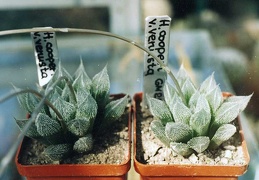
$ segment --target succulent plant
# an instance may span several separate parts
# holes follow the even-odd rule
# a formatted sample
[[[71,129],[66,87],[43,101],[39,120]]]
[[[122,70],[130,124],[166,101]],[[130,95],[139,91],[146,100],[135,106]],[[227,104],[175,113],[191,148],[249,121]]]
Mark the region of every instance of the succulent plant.
[[[151,129],[156,137],[167,146],[171,148],[175,152],[183,156],[188,156],[194,152],[201,153],[208,149],[215,149],[234,135],[237,129],[233,122],[241,111],[243,111],[247,105],[252,95],[246,96],[232,96],[225,98],[222,95],[220,87],[216,83],[213,74],[204,81],[202,82],[200,87],[196,88],[182,65],[176,76],[183,95],[182,99],[175,87],[166,82],[163,90],[164,96],[164,100],[160,100],[149,96],[147,96],[150,111],[154,118],[150,125]]]
[[[26,93],[18,95],[18,100],[21,106],[30,114],[31,114],[39,101],[48,91],[52,91],[48,97],[45,104],[37,115],[35,121],[28,130],[25,135],[31,138],[41,141],[47,145],[44,152],[47,155],[53,160],[60,160],[73,152],[83,153],[91,150],[94,142],[94,137],[100,135],[110,124],[114,122],[123,114],[128,103],[128,99],[127,96],[114,100],[109,97],[110,82],[106,66],[105,66],[103,70],[90,79],[86,72],[82,62],[72,77],[61,65],[60,65],[50,82],[46,86],[45,88],[39,88],[38,97],[30,93]],[[28,121],[28,119],[23,119],[21,120],[15,119],[20,129],[22,129]]]

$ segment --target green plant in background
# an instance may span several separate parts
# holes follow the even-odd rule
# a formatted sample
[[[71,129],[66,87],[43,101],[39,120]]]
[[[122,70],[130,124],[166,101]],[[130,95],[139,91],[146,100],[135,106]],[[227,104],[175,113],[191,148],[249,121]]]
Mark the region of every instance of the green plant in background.
[[[50,82],[47,84],[46,88],[39,88],[37,95],[30,93],[25,93],[18,95],[18,100],[20,104],[29,114],[33,113],[34,109],[46,92],[51,92],[47,98],[45,105],[40,110],[35,120],[25,135],[29,137],[40,141],[47,145],[44,152],[47,155],[53,160],[60,160],[74,151],[80,153],[87,152],[92,149],[94,141],[94,137],[100,135],[108,126],[119,118],[123,114],[128,103],[127,95],[120,99],[112,100],[109,95],[110,83],[106,65],[103,70],[94,76],[92,80],[91,80],[85,71],[82,61],[79,67],[73,77],[60,65]],[[23,129],[28,120],[29,119],[23,119],[21,120],[15,119],[20,129]]]
[[[208,149],[215,149],[234,135],[237,129],[233,123],[232,123],[241,111],[243,111],[247,105],[252,95],[248,96],[231,96],[224,99],[220,87],[216,83],[213,74],[204,81],[199,88],[195,87],[190,78],[183,67],[181,67],[178,72],[176,79],[177,79],[183,95],[183,99],[179,94],[177,90],[167,82],[163,90],[165,99],[165,101],[159,100],[148,96],[148,100],[150,111],[154,118],[150,126],[156,137],[167,146],[171,148],[175,152],[183,156],[188,156],[194,152],[200,153]]]

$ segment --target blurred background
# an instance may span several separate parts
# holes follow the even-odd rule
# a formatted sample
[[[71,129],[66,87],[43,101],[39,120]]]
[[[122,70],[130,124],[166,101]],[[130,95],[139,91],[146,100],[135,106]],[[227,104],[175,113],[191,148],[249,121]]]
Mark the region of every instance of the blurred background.
[[[235,94],[244,95],[254,93],[251,101],[242,117],[242,123],[251,157],[251,161],[248,172],[240,178],[246,180],[259,179],[259,158],[258,154],[259,128],[259,83],[259,0],[192,0],[112,0],[54,0],[22,0],[0,0],[0,31],[14,29],[41,27],[56,27],[83,28],[107,31],[126,37],[142,44],[144,43],[144,18],[151,15],[167,15],[172,17],[169,52],[169,66],[176,71],[181,63],[189,66],[188,70],[192,72],[195,81],[200,82],[213,72],[215,72],[216,79],[223,91],[229,91]],[[68,34],[56,33],[60,59],[63,65],[70,73],[74,72],[82,58],[88,74],[91,77],[98,72],[107,64],[111,82],[111,93],[127,93],[131,95],[142,90],[143,52],[133,46],[119,40],[102,36],[72,33]],[[12,89],[12,84],[21,88],[34,87],[37,82],[37,74],[31,38],[29,33],[16,35],[0,36],[0,97]],[[4,157],[15,140],[19,132],[13,117],[24,117],[25,113],[19,109],[18,101],[14,98],[0,104],[0,160]],[[13,161],[1,179],[23,179],[18,174]],[[132,170],[129,179],[135,179],[134,171]]]

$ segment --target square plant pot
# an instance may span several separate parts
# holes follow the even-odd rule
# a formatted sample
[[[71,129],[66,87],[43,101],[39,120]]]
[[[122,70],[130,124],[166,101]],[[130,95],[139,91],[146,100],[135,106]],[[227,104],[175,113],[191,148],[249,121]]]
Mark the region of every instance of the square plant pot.
[[[27,180],[36,180],[41,179],[54,180],[58,180],[71,179],[69,180],[80,179],[103,180],[109,179],[116,180],[123,180],[127,179],[127,174],[130,168],[131,164],[131,107],[129,107],[127,116],[128,118],[127,125],[128,123],[128,148],[126,158],[121,164],[58,164],[36,165],[23,165],[21,162],[22,154],[21,154],[27,143],[32,140],[26,137],[25,137],[19,148],[16,153],[15,162],[19,173],[27,178]],[[123,94],[116,94],[115,97],[121,97],[126,96]]]
[[[138,146],[137,145],[138,142],[141,141],[141,130],[137,126],[137,122],[141,122],[141,111],[142,93],[138,93],[134,95],[133,102],[133,108],[134,118],[133,122],[134,134],[134,165],[135,169],[140,175],[140,179],[145,180],[162,180],[171,179],[186,180],[193,179],[197,180],[201,179],[212,180],[237,180],[239,176],[243,175],[247,171],[248,165],[250,159],[247,148],[242,129],[239,123],[239,133],[241,141],[241,147],[245,161],[245,163],[241,165],[236,165],[232,166],[228,165],[211,165],[177,164],[158,164],[152,165],[141,163],[138,157],[141,157],[137,153],[142,151],[137,151]],[[237,122],[240,123],[239,116]],[[223,94],[224,96],[230,94]]]

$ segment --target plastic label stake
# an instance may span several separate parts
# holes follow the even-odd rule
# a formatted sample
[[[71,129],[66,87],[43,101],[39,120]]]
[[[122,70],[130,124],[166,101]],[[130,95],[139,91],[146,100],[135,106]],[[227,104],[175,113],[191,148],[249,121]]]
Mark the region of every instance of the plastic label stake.
[[[33,40],[34,51],[37,68],[38,73],[39,85],[43,86],[49,82],[54,74],[57,67],[58,61],[59,60],[57,43],[56,38],[55,32],[48,32],[47,30],[52,28],[46,28],[46,32],[31,32],[32,42]]]
[[[145,20],[145,47],[147,48],[158,58],[165,64],[169,63],[168,62],[168,54],[169,44],[170,30],[171,18],[168,16],[148,16]],[[144,66],[143,89],[143,93],[144,97],[143,99],[144,107],[148,106],[147,105],[146,95],[159,99],[164,99],[163,93],[163,89],[164,83],[166,79],[167,74],[160,66],[152,56],[145,52],[144,57]]]

